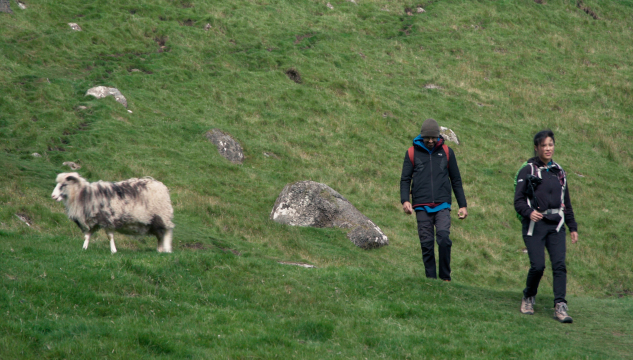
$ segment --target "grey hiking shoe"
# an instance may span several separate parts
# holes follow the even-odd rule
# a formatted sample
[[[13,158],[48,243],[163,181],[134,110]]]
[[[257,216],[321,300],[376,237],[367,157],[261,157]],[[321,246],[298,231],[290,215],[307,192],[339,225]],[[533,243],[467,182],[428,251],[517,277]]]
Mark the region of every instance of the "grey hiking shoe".
[[[533,315],[534,314],[534,310],[535,300],[534,296],[530,296],[532,297],[523,297],[521,304],[521,308],[520,309],[521,313],[529,315]]]
[[[562,302],[560,302],[555,305],[555,314],[554,316],[559,322],[564,323],[572,323],[573,321],[572,317],[569,316],[567,312],[568,308],[566,303]]]

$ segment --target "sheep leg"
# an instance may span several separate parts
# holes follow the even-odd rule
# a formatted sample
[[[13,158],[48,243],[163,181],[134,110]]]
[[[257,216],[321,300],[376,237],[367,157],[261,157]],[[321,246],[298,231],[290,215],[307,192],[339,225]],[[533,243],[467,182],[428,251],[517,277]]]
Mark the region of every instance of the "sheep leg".
[[[107,231],[107,235],[108,235],[110,241],[110,245],[111,253],[113,254],[117,252],[117,250],[115,246],[114,240],[113,231]]]
[[[158,238],[158,252],[162,252],[171,253],[172,251],[172,243],[173,229],[165,229],[162,233]]]
[[[83,249],[86,250],[88,247],[90,238],[92,234],[91,232],[88,232],[84,234],[84,238],[85,240],[83,245]]]

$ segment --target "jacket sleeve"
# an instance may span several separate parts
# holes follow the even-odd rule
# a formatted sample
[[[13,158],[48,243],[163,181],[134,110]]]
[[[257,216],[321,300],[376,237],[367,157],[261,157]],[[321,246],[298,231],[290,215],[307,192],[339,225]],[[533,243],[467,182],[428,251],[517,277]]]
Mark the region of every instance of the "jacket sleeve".
[[[565,208],[564,212],[565,216],[565,222],[570,232],[574,232],[577,231],[578,226],[575,220],[574,214],[569,194],[569,186],[565,186],[565,194],[564,198]]]
[[[410,160],[408,154],[408,150],[405,154],[402,169],[401,180],[400,185],[401,203],[405,202],[410,201],[410,197],[411,183],[413,172],[414,167]]]
[[[528,207],[527,198],[525,195],[525,191],[527,183],[527,176],[530,171],[530,166],[524,166],[520,171],[517,178],[517,184],[515,192],[514,203],[514,207],[516,212],[525,218],[529,218],[533,210],[529,205]]]
[[[467,203],[464,192],[460,173],[455,155],[452,149],[449,147],[449,164],[448,168],[449,172],[449,176],[454,194],[458,204],[459,208],[467,207]]]

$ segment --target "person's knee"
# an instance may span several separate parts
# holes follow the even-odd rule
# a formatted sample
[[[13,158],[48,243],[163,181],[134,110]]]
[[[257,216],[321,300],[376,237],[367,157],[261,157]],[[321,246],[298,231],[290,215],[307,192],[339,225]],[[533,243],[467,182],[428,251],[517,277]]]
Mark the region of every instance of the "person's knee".
[[[566,266],[565,262],[562,262],[554,264],[553,263],[552,268],[553,272],[558,273],[566,273]]]
[[[531,265],[530,272],[537,274],[543,274],[545,269],[545,264],[536,263],[532,263]]]
[[[433,242],[434,238],[433,233],[433,228],[421,227],[418,228],[418,233],[420,241],[420,243]]]
[[[423,239],[420,239],[420,244],[422,248],[426,250],[429,249],[432,251],[434,247],[434,243],[433,238],[427,238]]]
[[[438,246],[447,247],[448,247],[452,246],[452,242],[449,237],[450,233],[449,231],[441,230],[442,231],[437,231],[437,235],[436,233],[437,238]]]

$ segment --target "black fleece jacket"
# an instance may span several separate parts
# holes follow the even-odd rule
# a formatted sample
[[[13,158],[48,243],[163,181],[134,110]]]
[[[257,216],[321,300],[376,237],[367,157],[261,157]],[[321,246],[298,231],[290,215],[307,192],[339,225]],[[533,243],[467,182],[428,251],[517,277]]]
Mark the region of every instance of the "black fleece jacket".
[[[542,181],[536,188],[535,195],[539,207],[535,210],[544,211],[550,209],[559,209],[560,206],[562,186],[559,180],[560,169],[553,168],[548,171],[541,171]],[[527,182],[527,176],[532,173],[529,165],[520,170],[518,175],[514,201],[515,210],[525,219],[529,219],[530,215],[534,209],[528,206],[527,199],[525,193]],[[565,208],[564,212],[565,216],[565,222],[571,233],[577,230],[577,224],[575,220],[569,194],[569,182],[565,189],[564,200]],[[557,223],[560,221],[560,216],[556,214],[543,215],[546,222]],[[537,167],[545,166],[538,156],[528,160],[528,163],[533,163]]]
[[[431,154],[426,150],[414,144],[414,157],[415,167],[411,162],[407,153],[405,153],[400,184],[401,200],[401,204],[409,200],[411,191],[412,199],[412,204],[414,208],[419,204],[440,203],[446,203],[451,204],[451,187],[455,195],[456,199],[460,208],[467,206],[459,170],[454,152],[449,147],[449,160],[447,163],[447,157],[440,142],[434,149]]]

